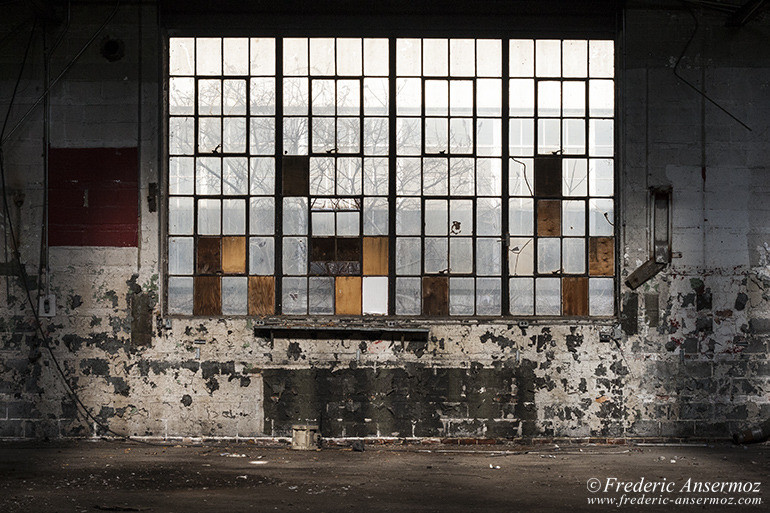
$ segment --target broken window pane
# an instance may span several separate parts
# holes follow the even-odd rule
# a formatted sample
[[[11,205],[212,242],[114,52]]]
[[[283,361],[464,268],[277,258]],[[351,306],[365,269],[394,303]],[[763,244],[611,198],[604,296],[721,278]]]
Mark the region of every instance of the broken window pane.
[[[421,278],[396,278],[396,315],[419,315],[421,312]]]
[[[303,237],[283,237],[283,251],[282,255],[283,267],[283,273],[287,275],[301,275],[307,273],[307,239]]]
[[[364,314],[381,315],[387,314],[388,302],[388,277],[364,277],[362,288],[362,310]]]
[[[307,278],[287,277],[282,278],[282,311],[284,314],[297,315],[307,314]]]
[[[559,278],[538,278],[535,280],[536,292],[536,304],[535,313],[538,315],[559,315],[561,311],[561,286]]]
[[[248,282],[246,277],[222,277],[222,313],[226,315],[247,315]]]
[[[308,310],[310,314],[327,315],[332,315],[334,312],[334,277],[311,277],[308,281]]]
[[[594,236],[612,236],[614,231],[614,208],[612,199],[591,199],[589,202],[589,235]]]
[[[170,314],[192,315],[193,307],[193,277],[168,277],[168,309]]]
[[[484,276],[499,276],[502,270],[501,259],[501,242],[499,238],[478,238],[476,241],[476,269],[477,275]]]
[[[249,273],[253,275],[259,275],[270,276],[274,274],[274,258],[275,256],[274,241],[273,237],[251,237],[249,245]]]
[[[450,200],[449,234],[457,236],[468,236],[473,235],[474,231],[473,220],[473,204],[471,200]],[[494,223],[494,219],[492,219],[491,223]],[[479,201],[487,201],[485,199]]]
[[[518,276],[530,276],[534,274],[534,240],[531,238],[510,238],[509,243],[509,252],[508,256],[509,262],[509,271],[511,275]]]
[[[596,316],[610,316],[614,314],[614,280],[611,278],[589,278],[589,315]]]
[[[509,282],[510,312],[513,315],[534,315],[534,280],[531,278],[511,278]]]
[[[168,245],[168,270],[169,274],[176,274],[189,275],[193,273],[193,239],[189,237],[170,237]]]
[[[449,311],[450,315],[473,315],[475,303],[475,287],[473,278],[453,278],[449,279]]]
[[[501,311],[501,280],[498,278],[476,278],[476,311],[477,315],[500,315]]]
[[[272,235],[275,231],[275,211],[274,198],[270,197],[252,197],[250,200],[250,233],[253,235]]]

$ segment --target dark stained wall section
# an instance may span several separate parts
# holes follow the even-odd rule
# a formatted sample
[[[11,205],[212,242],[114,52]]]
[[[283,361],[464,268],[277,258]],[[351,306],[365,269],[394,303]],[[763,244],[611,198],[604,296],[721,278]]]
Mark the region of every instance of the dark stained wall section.
[[[49,148],[49,242],[51,246],[85,246],[136,247],[138,242],[138,148]]]

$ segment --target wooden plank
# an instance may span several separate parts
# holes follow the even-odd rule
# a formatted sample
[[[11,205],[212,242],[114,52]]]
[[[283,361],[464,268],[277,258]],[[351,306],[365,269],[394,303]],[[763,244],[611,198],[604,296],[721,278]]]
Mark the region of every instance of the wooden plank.
[[[333,237],[312,237],[310,241],[311,249],[311,262],[326,262],[335,260],[335,241]]]
[[[361,277],[355,276],[340,276],[335,278],[335,313],[338,315],[360,315],[362,308],[362,282]]]
[[[389,237],[365,237],[363,240],[363,274],[368,276],[377,275],[388,275]]]
[[[589,274],[592,276],[614,276],[614,237],[589,237]]]
[[[201,316],[210,315],[221,315],[221,286],[220,277],[216,276],[196,276],[194,279],[194,297],[193,314]]]
[[[567,316],[588,316],[588,277],[564,277],[562,280],[562,302],[563,314]]]
[[[534,170],[535,192],[535,197],[560,197],[562,192],[562,158],[557,156],[555,157],[542,157],[534,159]]]
[[[309,156],[284,156],[282,159],[282,169],[283,177],[282,190],[284,196],[307,196],[309,193]]]
[[[361,258],[361,239],[357,237],[354,238],[338,237],[336,239],[336,261],[345,262],[360,262]]]
[[[561,200],[537,200],[537,236],[559,236],[561,233]]]
[[[275,311],[275,285],[273,276],[250,276],[248,284],[248,315],[273,315]]]
[[[425,276],[423,279],[423,298],[422,307],[423,315],[428,316],[447,316],[449,313],[448,308],[449,304],[448,297],[448,277],[442,276]]]
[[[197,244],[196,274],[216,274],[221,273],[221,237],[198,237]]]
[[[222,242],[222,269],[224,273],[237,274],[243,274],[246,270],[246,237],[223,237]]]

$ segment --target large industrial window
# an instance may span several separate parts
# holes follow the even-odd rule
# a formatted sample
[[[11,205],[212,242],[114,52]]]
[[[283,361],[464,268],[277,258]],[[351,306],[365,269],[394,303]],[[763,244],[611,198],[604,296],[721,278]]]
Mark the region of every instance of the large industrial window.
[[[614,314],[614,50],[612,40],[285,38],[171,38],[169,42],[168,141],[168,312],[175,315],[289,315],[492,316],[608,316]]]

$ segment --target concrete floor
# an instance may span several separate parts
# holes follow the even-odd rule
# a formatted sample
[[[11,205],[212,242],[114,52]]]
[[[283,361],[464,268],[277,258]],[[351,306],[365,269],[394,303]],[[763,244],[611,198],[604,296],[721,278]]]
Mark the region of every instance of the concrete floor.
[[[260,447],[253,444],[162,445],[152,446],[132,442],[82,441],[61,443],[0,443],[0,512],[60,512],[129,511],[178,512],[290,511],[347,512],[411,511],[417,512],[522,511],[614,511],[616,505],[588,505],[589,498],[620,499],[622,492],[589,492],[589,479],[596,478],[604,489],[608,480],[676,482],[673,493],[645,493],[645,497],[664,497],[669,499],[707,497],[761,500],[765,504],[750,506],[702,505],[683,508],[701,511],[768,511],[770,480],[770,445],[738,446],[597,446],[583,445],[526,447],[509,445],[459,447],[445,445],[367,446],[365,453],[334,446],[311,452],[294,451],[281,447]],[[690,477],[693,482],[759,482],[759,493],[687,493],[680,490]],[[623,511],[671,511],[672,505],[624,505]],[[643,495],[632,491],[626,497]]]

